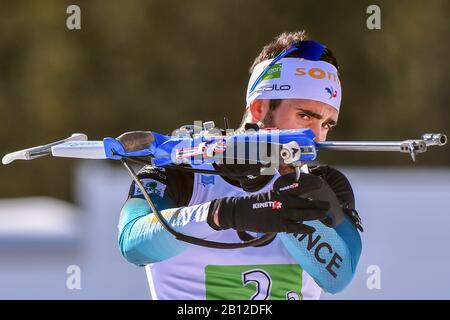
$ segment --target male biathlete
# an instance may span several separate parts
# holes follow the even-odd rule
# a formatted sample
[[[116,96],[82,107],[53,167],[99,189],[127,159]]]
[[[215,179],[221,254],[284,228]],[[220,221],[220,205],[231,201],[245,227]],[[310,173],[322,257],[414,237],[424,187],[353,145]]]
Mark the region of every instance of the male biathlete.
[[[348,285],[354,275],[361,252],[360,221],[355,209],[354,195],[349,182],[341,172],[328,166],[302,167],[301,179],[297,182],[293,167],[283,164],[274,175],[252,175],[245,165],[203,164],[196,168],[231,172],[235,175],[225,176],[146,166],[142,168],[138,175],[158,209],[176,231],[207,240],[222,242],[237,242],[247,240],[264,233],[278,233],[273,240],[263,245],[229,250],[208,248],[179,241],[160,224],[135,184],[131,185],[129,196],[122,209],[119,224],[119,247],[126,260],[139,266],[145,266],[151,293],[153,299],[319,299],[322,290],[332,293],[340,292]],[[330,49],[316,41],[307,40],[304,31],[282,34],[265,46],[253,63],[247,93],[247,104],[240,130],[262,127],[285,129],[311,128],[317,141],[325,140],[329,131],[337,124],[341,99],[341,89],[337,63]],[[304,195],[308,192],[321,189],[314,197]]]

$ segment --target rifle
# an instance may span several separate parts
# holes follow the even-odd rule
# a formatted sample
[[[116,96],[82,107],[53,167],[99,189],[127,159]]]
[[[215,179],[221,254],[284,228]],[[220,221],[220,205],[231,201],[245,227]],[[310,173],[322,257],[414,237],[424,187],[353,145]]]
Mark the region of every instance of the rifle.
[[[274,238],[276,234],[270,233],[257,238],[239,243],[221,243],[188,236],[173,230],[154,204],[135,172],[128,162],[136,162],[143,165],[149,164],[159,167],[171,167],[196,172],[214,174],[224,174],[213,170],[200,169],[195,167],[205,163],[252,163],[264,165],[261,169],[261,174],[271,174],[274,170],[264,171],[269,168],[276,169],[280,162],[295,167],[298,179],[300,175],[300,167],[303,163],[316,160],[318,151],[326,150],[347,151],[383,151],[409,153],[414,162],[416,155],[427,151],[428,147],[446,145],[447,135],[439,133],[424,134],[421,139],[411,139],[400,141],[334,141],[318,142],[314,141],[314,133],[309,129],[278,130],[274,129],[248,130],[244,132],[226,132],[216,129],[213,122],[206,122],[201,129],[194,126],[183,126],[171,135],[165,135],[150,131],[139,131],[127,132],[116,138],[105,138],[101,141],[90,141],[85,134],[76,133],[67,138],[44,145],[9,153],[3,157],[2,162],[5,165],[17,160],[30,160],[49,155],[56,157],[63,157],[89,159],[105,159],[120,160],[142,193],[153,212],[165,229],[181,241],[212,248],[232,249],[265,244]],[[179,164],[190,165],[190,168]]]

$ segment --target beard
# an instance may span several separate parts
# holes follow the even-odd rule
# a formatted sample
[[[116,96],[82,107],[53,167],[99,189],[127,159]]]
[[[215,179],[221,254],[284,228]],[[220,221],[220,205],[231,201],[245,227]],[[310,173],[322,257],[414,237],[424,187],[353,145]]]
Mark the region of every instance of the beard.
[[[277,127],[275,123],[274,114],[273,110],[269,109],[264,118],[261,122],[263,123],[264,127],[269,128],[273,128]]]

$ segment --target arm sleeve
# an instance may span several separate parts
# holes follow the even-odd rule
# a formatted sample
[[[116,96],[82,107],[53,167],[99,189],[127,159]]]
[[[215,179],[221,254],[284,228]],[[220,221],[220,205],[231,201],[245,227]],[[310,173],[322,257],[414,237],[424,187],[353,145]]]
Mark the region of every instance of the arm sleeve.
[[[319,286],[324,290],[330,293],[337,293],[343,290],[351,281],[355,273],[356,269],[361,253],[362,244],[360,236],[354,221],[351,217],[346,215],[341,223],[334,228],[330,228],[318,221],[304,222],[317,230],[311,235],[279,233],[279,236],[285,247],[294,258],[302,267],[306,271],[311,275]],[[321,176],[330,186],[335,192],[341,204],[344,206],[354,209],[354,196],[350,184],[345,176],[335,169],[327,167],[322,171],[313,173]]]
[[[139,189],[133,182],[130,188],[129,196],[121,211],[119,223],[119,243],[120,251],[127,261],[140,266],[165,260],[184,252],[191,244],[177,240],[173,235],[166,231],[156,218]],[[137,174],[158,209],[172,227],[179,232],[196,237],[205,238],[216,231],[208,225],[207,219],[210,202],[192,206],[188,206],[193,186],[193,174],[172,169],[171,171],[152,167],[146,167]]]

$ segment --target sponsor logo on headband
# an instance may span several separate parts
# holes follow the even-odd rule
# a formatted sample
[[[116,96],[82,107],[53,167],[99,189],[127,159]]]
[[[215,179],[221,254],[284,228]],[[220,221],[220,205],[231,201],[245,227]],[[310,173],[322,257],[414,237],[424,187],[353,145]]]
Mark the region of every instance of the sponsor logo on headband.
[[[263,77],[262,80],[266,80],[271,79],[280,78],[281,76],[282,63],[277,63],[272,66]]]
[[[323,79],[327,79],[337,83],[339,84],[340,82],[338,77],[337,74],[331,72],[327,72],[320,68],[316,67],[307,70],[303,67],[299,68],[295,68],[295,75],[298,76],[304,76],[306,75],[319,80]]]
[[[287,91],[291,89],[291,86],[287,84],[280,85],[274,84],[267,86],[260,87],[253,92],[257,92],[278,91]]]
[[[330,96],[329,99],[336,98],[337,96],[337,91],[333,89],[333,87],[331,86],[326,88],[325,89]]]

